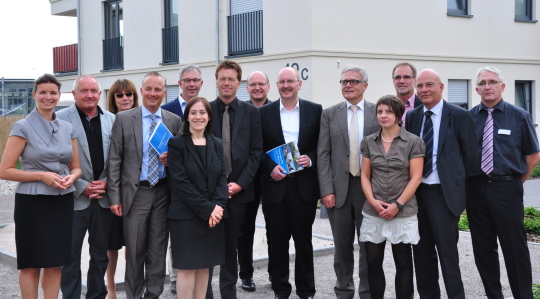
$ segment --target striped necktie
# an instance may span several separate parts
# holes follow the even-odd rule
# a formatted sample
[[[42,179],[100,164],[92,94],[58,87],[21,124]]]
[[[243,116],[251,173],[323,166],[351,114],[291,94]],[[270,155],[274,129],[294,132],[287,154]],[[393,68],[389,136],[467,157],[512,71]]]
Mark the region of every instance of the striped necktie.
[[[483,134],[482,149],[482,153],[481,168],[484,173],[488,174],[492,172],[494,167],[493,164],[493,120],[492,116],[493,108],[489,108],[485,110],[487,110],[488,114],[485,125]]]
[[[423,134],[422,138],[425,144],[425,155],[424,162],[423,177],[426,178],[433,172],[433,138],[434,134],[433,129],[433,123],[431,117],[433,112],[429,110],[425,112],[425,117],[423,130]]]
[[[159,156],[157,152],[153,147],[149,145],[149,155],[148,170],[148,174],[147,179],[151,186],[153,186],[158,182],[159,178]],[[151,115],[152,121],[150,129],[150,136],[151,136],[155,129],[157,124],[156,121],[156,117],[155,115]]]

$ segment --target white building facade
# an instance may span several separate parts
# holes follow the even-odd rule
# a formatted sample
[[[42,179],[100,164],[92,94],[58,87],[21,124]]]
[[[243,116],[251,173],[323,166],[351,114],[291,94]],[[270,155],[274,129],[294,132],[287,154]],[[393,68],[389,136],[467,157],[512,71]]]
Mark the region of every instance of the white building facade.
[[[55,57],[55,71],[63,83],[62,93],[70,91],[71,84],[78,74],[91,74],[98,77],[104,91],[100,106],[105,107],[106,90],[118,78],[130,79],[140,86],[142,77],[149,71],[157,71],[166,76],[170,102],[178,93],[178,71],[183,65],[196,64],[202,68],[204,84],[200,94],[212,101],[216,96],[214,71],[217,64],[224,59],[233,59],[243,67],[243,81],[252,71],[261,70],[268,75],[271,83],[270,100],[276,100],[279,96],[275,83],[278,71],[285,66],[292,66],[298,69],[304,82],[299,96],[327,107],[343,100],[339,82],[341,69],[349,63],[366,67],[370,83],[365,95],[367,101],[376,102],[382,95],[395,94],[391,77],[394,64],[405,61],[410,62],[418,69],[431,68],[438,71],[445,86],[444,99],[469,109],[478,104],[480,99],[475,90],[476,69],[488,65],[498,67],[503,73],[506,85],[503,99],[529,110],[536,124],[540,116],[540,108],[535,101],[540,98],[540,90],[536,85],[540,77],[540,25],[536,20],[540,11],[535,0],[452,0],[442,1],[424,0],[402,1],[374,0],[205,0],[197,1],[175,0],[111,0],[50,0],[52,14],[78,17],[78,43]],[[243,86],[239,97],[246,98]]]

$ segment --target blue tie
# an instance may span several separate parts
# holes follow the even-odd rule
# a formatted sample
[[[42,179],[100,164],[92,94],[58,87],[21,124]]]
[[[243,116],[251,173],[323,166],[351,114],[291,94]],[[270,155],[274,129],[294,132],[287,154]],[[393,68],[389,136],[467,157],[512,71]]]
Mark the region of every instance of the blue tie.
[[[433,112],[429,110],[425,112],[425,118],[423,130],[423,136],[422,138],[425,144],[425,155],[424,162],[423,177],[426,178],[433,172],[433,133],[433,123],[431,117]]]
[[[150,145],[149,146],[149,152],[148,175],[148,181],[152,187],[158,182],[159,178],[159,156],[156,150]],[[151,114],[152,122],[150,129],[150,137],[154,131],[157,124],[156,121],[156,116]]]

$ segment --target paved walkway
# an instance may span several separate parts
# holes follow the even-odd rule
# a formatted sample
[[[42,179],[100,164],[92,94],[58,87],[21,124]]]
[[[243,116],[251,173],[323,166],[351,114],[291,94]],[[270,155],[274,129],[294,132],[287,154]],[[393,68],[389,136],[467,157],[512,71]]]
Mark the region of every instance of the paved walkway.
[[[315,255],[315,274],[317,291],[316,298],[334,298],[333,287],[335,280],[335,275],[333,269],[333,251],[330,226],[327,219],[317,217],[313,226]],[[0,298],[19,298],[18,274],[15,265],[14,254],[15,250],[13,238],[13,225],[8,225],[0,229]],[[257,259],[255,263],[256,270],[254,276],[258,289],[253,293],[249,293],[238,288],[238,298],[274,298],[266,270],[267,257],[266,248],[266,241],[262,214],[260,210],[257,220],[258,226],[255,239],[255,255]],[[459,244],[460,254],[460,265],[467,298],[484,298],[482,285],[474,263],[471,242],[469,233],[461,232]],[[540,207],[540,180],[530,180],[525,183],[525,206]],[[395,298],[393,279],[395,272],[390,246],[387,245],[384,264],[387,280],[387,287],[386,298]],[[4,223],[11,223],[13,218],[13,196],[0,196],[0,226]],[[540,244],[529,244],[533,269],[533,283],[540,283]],[[503,262],[501,257],[501,280],[505,296],[512,298]],[[122,281],[124,261],[120,257],[117,278],[118,283]],[[294,289],[294,254],[290,259],[290,279]],[[162,298],[176,298],[169,292],[169,285],[167,282]],[[213,282],[214,293],[218,294],[218,277],[214,275]],[[125,291],[118,291],[118,298],[125,298]],[[444,299],[445,295],[444,286],[441,278],[440,283]],[[291,242],[291,254],[295,251]],[[358,278],[355,274],[356,285],[358,285]],[[88,263],[83,261],[83,265]],[[122,252],[119,256],[123,256]]]

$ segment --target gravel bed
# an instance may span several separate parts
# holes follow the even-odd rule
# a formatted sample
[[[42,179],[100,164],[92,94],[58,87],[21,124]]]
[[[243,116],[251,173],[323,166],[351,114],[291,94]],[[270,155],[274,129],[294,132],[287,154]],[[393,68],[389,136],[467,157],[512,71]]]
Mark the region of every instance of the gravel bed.
[[[10,195],[15,193],[15,189],[18,183],[17,182],[2,180],[0,180],[0,195]]]

